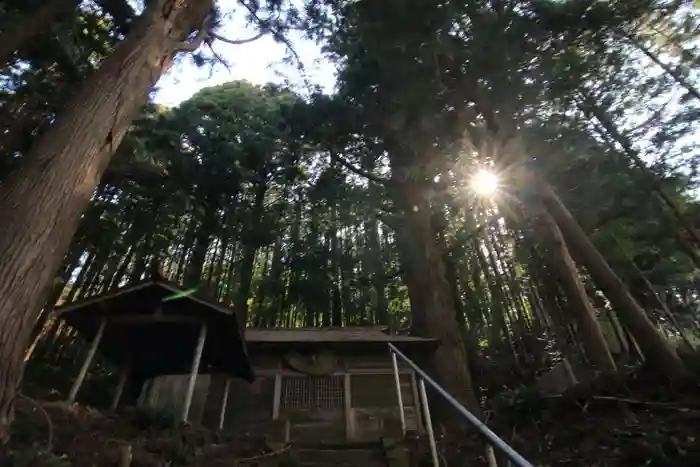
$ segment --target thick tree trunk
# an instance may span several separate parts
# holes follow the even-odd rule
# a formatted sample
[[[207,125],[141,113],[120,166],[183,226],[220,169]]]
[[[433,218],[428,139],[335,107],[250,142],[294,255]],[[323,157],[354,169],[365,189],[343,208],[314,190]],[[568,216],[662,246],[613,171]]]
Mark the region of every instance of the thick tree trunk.
[[[160,0],[152,1],[128,37],[124,40],[58,116],[55,122],[36,143],[28,154],[26,165],[9,176],[0,188],[0,223],[3,227],[0,236],[0,294],[3,298],[0,304],[0,366],[0,442],[7,443],[13,416],[13,403],[22,372],[23,355],[34,321],[46,297],[36,291],[46,291],[70,245],[81,216],[113,154],[156,81],[171,64],[178,43],[186,39],[192,31],[200,26],[212,7],[210,2]]]
[[[648,363],[660,374],[672,376],[684,373],[685,369],[679,357],[667,341],[657,331],[640,305],[636,302],[622,282],[610,267],[604,258],[583,231],[580,226],[549,185],[545,184],[541,189],[542,199],[548,211],[559,227],[566,241],[571,247],[577,262],[585,266],[597,285],[601,288],[617,313],[624,326],[629,330],[639,345]]]
[[[569,306],[578,324],[578,335],[587,356],[592,365],[601,370],[616,371],[616,366],[596,317],[595,311],[578,276],[577,271],[561,232],[547,212],[541,212],[535,220],[536,230],[539,238],[547,249],[546,260],[550,262],[550,267],[559,274],[560,282],[567,296]]]
[[[427,193],[408,178],[398,174],[394,183],[396,189],[395,201],[404,214],[397,231],[404,275],[408,289],[412,312],[412,329],[416,335],[438,339],[440,343],[436,352],[425,363],[428,371],[444,389],[475,413],[480,414],[480,408],[472,383],[462,334],[456,318],[455,307],[450,286],[446,279],[442,255],[431,220],[431,210]],[[450,419],[448,408],[438,405],[440,415],[445,419]]]
[[[259,246],[256,239],[249,234],[244,234],[244,244],[243,258],[240,269],[240,281],[238,290],[236,294],[236,302],[234,308],[239,318],[239,326],[242,328],[246,327],[248,315],[248,300],[250,295],[255,259]],[[256,189],[254,204],[252,213],[248,222],[248,230],[253,230],[260,224],[264,211],[264,199],[267,188],[267,185],[262,176]]]
[[[216,231],[217,226],[216,217],[216,211],[217,207],[208,200],[206,206],[203,220],[195,235],[195,241],[193,251],[185,272],[184,284],[189,287],[197,287],[203,282],[202,278],[207,252],[210,246],[211,237]]]

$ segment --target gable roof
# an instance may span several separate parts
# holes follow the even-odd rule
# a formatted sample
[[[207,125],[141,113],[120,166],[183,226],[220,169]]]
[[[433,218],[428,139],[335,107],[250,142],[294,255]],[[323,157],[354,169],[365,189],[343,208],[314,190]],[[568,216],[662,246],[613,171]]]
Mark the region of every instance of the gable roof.
[[[254,377],[236,315],[232,309],[209,301],[194,294],[183,294],[185,290],[172,282],[156,279],[151,279],[127,285],[120,289],[56,308],[56,312],[85,338],[93,340],[103,318],[107,322],[98,351],[109,360],[122,365],[133,354],[132,371],[145,376],[186,373],[190,371],[192,357],[201,323],[207,323],[207,334],[201,362],[201,372],[218,371],[250,380]],[[177,299],[163,300],[181,294]]]

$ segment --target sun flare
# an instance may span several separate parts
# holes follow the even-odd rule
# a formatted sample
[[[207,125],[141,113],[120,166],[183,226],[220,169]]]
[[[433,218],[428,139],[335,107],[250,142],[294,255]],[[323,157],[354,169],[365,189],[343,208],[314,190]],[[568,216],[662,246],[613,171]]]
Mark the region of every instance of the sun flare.
[[[499,186],[499,179],[497,175],[492,172],[485,170],[480,170],[472,177],[471,184],[471,188],[477,195],[486,196],[494,194],[497,190]]]

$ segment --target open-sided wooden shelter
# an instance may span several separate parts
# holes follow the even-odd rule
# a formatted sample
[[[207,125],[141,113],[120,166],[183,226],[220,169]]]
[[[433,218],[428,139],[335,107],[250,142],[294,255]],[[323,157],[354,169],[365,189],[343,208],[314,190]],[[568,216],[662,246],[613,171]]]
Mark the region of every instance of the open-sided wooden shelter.
[[[69,395],[69,400],[74,401],[95,353],[99,351],[107,360],[121,367],[122,371],[112,407],[118,404],[128,377],[141,381],[160,375],[189,374],[188,386],[182,411],[182,419],[187,420],[197,375],[201,373],[216,373],[248,381],[255,379],[236,317],[232,310],[184,291],[177,284],[155,278],[132,284],[108,293],[57,308],[61,318],[92,343],[87,357]]]

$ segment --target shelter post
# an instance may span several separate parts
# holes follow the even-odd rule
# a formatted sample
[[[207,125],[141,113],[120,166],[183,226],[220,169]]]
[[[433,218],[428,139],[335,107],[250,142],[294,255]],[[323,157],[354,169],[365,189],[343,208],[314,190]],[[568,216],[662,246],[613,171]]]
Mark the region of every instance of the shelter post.
[[[89,351],[78,375],[68,395],[68,402],[75,402],[76,397],[89,368],[101,340],[106,326],[106,319],[103,318],[100,322],[99,328],[91,345]]]
[[[225,382],[224,391],[222,399],[218,426],[219,430],[222,430],[224,426],[226,410],[227,408],[227,404],[229,393],[231,378],[227,377]]]
[[[188,383],[187,392],[185,398],[182,416],[182,421],[186,422],[188,419],[190,409],[196,381],[199,369],[202,353],[206,339],[207,329],[206,323],[203,322],[200,327],[200,332],[196,346]]]
[[[115,392],[113,400],[111,406],[111,410],[115,410],[118,406],[122,396],[125,385],[129,376],[130,371],[131,367],[131,355],[130,355],[124,364],[121,369],[118,385]]]

